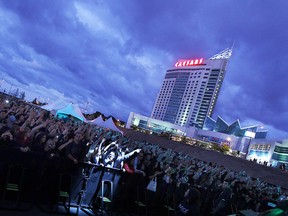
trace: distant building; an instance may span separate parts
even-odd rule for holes
[[[187,128],[174,124],[156,119],[138,114],[133,112],[130,112],[130,114],[126,124],[126,128],[131,128],[136,127],[142,130],[149,131],[152,133],[160,134],[163,133],[167,133],[175,135],[186,136],[193,137],[195,136],[196,128],[194,127]]]
[[[268,131],[269,130],[264,130],[258,131],[259,125],[255,125],[246,127],[241,127],[240,122],[239,120],[236,120],[231,124],[230,125],[223,120],[219,115],[216,120],[212,119],[211,117],[207,117],[202,130],[206,130],[218,132],[226,134],[233,135],[237,137],[251,137],[248,135],[249,133],[253,136],[250,138],[261,139],[265,139],[267,135]]]
[[[223,81],[225,76],[227,63],[232,54],[232,50],[228,48],[209,59],[205,60],[202,58],[190,60],[179,60],[172,69],[167,70],[162,86],[156,100],[151,114],[151,118],[169,122],[176,125],[187,127],[194,126],[198,128],[202,128],[207,116],[212,116]]]
[[[247,158],[249,160],[253,160],[257,162],[262,164],[266,161],[270,165],[275,166],[279,166],[282,164],[286,164],[286,167],[288,167],[288,140],[278,140],[258,139],[254,139],[251,143],[248,151]]]
[[[238,119],[230,125],[225,122],[221,117],[219,117],[218,124],[214,125],[215,130],[204,130],[198,129],[195,127],[184,127],[174,124],[131,112],[127,121],[126,128],[131,128],[136,127],[141,130],[159,134],[168,133],[172,135],[186,136],[186,137],[211,143],[222,145],[229,145],[232,150],[239,152],[239,156],[245,157],[249,160],[255,160],[261,163],[267,162],[267,165],[278,166],[285,163],[288,168],[288,140],[279,141],[275,140],[261,139],[255,138],[258,136],[266,135],[268,131],[257,131],[257,126],[241,127]],[[211,122],[217,123],[217,121],[210,118],[204,124],[208,123],[211,127]]]
[[[238,151],[244,154],[247,154],[249,146],[251,142],[255,135],[255,133],[247,129],[257,130],[257,126],[252,126],[243,128],[242,129],[238,120],[234,123],[229,126],[226,122],[219,117],[220,120],[217,122],[220,124],[215,124],[213,128],[217,128],[217,130],[205,130],[199,129],[195,127],[187,127],[181,126],[149,117],[138,114],[131,112],[127,121],[126,128],[131,128],[136,127],[139,129],[153,133],[161,134],[162,133],[169,133],[175,135],[186,136],[186,137],[221,145],[229,145],[232,150]],[[213,120],[214,119],[208,118],[208,123]],[[244,131],[240,133],[241,129]]]
[[[275,145],[275,146],[271,160],[274,161],[278,161],[276,162],[280,163],[286,164],[286,169],[288,169],[288,140],[284,140],[282,141],[278,141]]]

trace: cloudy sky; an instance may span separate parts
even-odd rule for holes
[[[121,1],[104,0],[0,0],[0,89],[8,92],[17,89],[26,92],[26,99],[32,99],[36,97],[42,101],[49,102],[61,99],[78,103],[82,109],[88,108],[88,112],[100,111],[106,115],[111,115],[126,121],[130,111],[146,115],[150,115],[157,94],[160,88],[166,71],[179,59],[201,57],[208,58],[232,45],[234,40],[236,41],[213,118],[221,115],[229,124],[238,118],[243,126],[258,124],[270,130],[270,138],[288,137],[288,93],[286,89],[288,85],[288,30],[287,26],[288,18],[287,8],[288,2],[284,0],[275,1],[261,0],[261,2],[248,0],[235,1],[229,0],[207,1],[185,0],[177,1],[151,0],[145,1],[125,0]]]

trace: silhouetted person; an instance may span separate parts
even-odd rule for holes
[[[201,194],[199,190],[195,188],[189,188],[185,193],[184,198],[177,207],[176,214],[176,216],[197,216],[201,215],[200,211],[201,199]]]

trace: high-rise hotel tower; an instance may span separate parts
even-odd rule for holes
[[[203,58],[190,60],[178,60],[172,69],[167,70],[162,86],[158,95],[152,111],[151,118],[158,119],[186,127],[193,126],[200,128],[202,128],[207,116],[212,116],[225,74],[228,61],[232,54],[232,49],[228,48],[223,51],[215,55],[209,59],[205,60]]]

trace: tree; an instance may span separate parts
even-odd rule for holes
[[[230,146],[226,144],[222,145],[222,152],[224,153],[228,153],[230,150]]]
[[[32,102],[32,104],[36,104],[37,106],[38,102],[36,97]]]
[[[13,92],[12,96],[17,97],[18,97],[19,93],[19,88],[18,88]]]
[[[137,126],[133,124],[134,125],[129,126],[132,128],[130,129],[137,130],[138,128],[138,126]]]
[[[230,150],[230,146],[226,144],[223,145],[219,144],[212,144],[212,149],[216,151],[221,152],[225,154],[229,152]]]
[[[25,96],[25,91],[21,92],[20,93],[19,98],[23,100],[25,99],[26,95]]]

